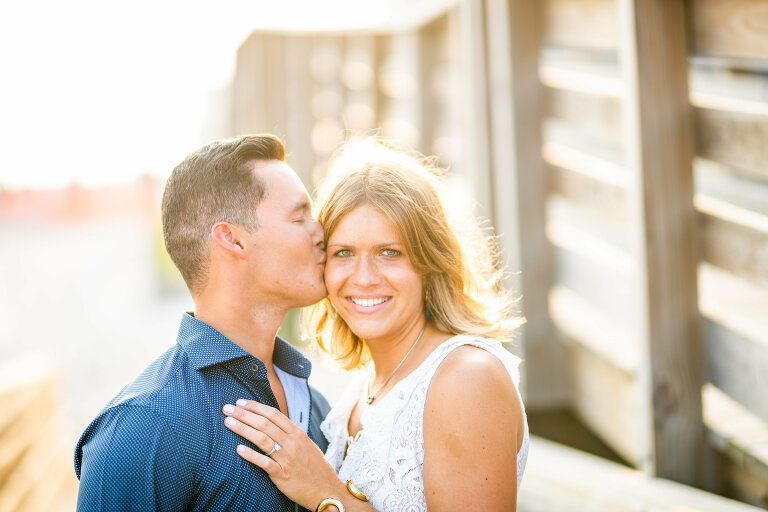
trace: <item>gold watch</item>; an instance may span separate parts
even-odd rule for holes
[[[333,505],[337,507],[339,512],[345,512],[343,504],[338,500],[331,498],[327,498],[320,502],[315,512],[321,512],[325,510],[329,506]]]

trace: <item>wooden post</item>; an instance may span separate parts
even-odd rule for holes
[[[634,180],[629,193],[638,271],[639,315],[638,329],[645,348],[645,364],[640,366],[639,385],[650,397],[645,411],[637,411],[646,416],[646,456],[639,462],[647,473],[693,485],[706,486],[709,461],[702,417],[701,395],[704,378],[703,352],[697,305],[695,218],[693,199],[691,120],[687,81],[688,68],[684,0],[618,0],[622,40],[621,57],[626,85],[625,109],[627,161]]]
[[[523,386],[529,408],[550,408],[565,405],[568,399],[567,355],[564,346],[556,338],[549,315],[548,297],[553,277],[552,249],[546,238],[546,201],[549,188],[546,169],[541,156],[542,87],[538,79],[540,36],[540,4],[525,0],[486,0],[487,54],[488,114],[490,121],[490,149],[493,204],[492,218],[496,232],[502,234],[500,243],[512,274],[508,285],[522,296],[522,312],[527,320],[518,340],[525,358]]]

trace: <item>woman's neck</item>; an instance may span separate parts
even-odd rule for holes
[[[375,371],[375,375],[370,383],[371,391],[378,389],[393,373],[397,367],[397,371],[392,380],[396,381],[412,372],[440,343],[451,336],[439,330],[430,321],[425,324],[417,325],[417,329],[409,329],[408,333],[394,338],[378,340],[368,344]],[[418,343],[414,342],[419,338]]]

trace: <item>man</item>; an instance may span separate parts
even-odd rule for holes
[[[212,143],[190,155],[172,171],[161,202],[165,246],[191,292],[195,312],[183,315],[176,344],[151,364],[137,379],[122,390],[85,430],[76,447],[75,468],[80,481],[78,510],[203,510],[292,511],[298,508],[275,488],[264,471],[238,457],[235,446],[243,442],[223,425],[222,407],[246,396],[279,409],[301,426],[324,451],[326,443],[318,427],[328,410],[328,402],[306,383],[312,366],[299,352],[275,336],[287,310],[315,303],[326,295],[323,277],[325,257],[322,228],[311,215],[309,195],[294,171],[286,163],[283,143],[272,135],[255,135]]]

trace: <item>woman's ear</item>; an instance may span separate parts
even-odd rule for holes
[[[211,227],[211,237],[213,241],[217,246],[233,256],[241,259],[245,259],[245,253],[247,245],[244,239],[246,232],[236,225],[226,222],[218,222]]]

